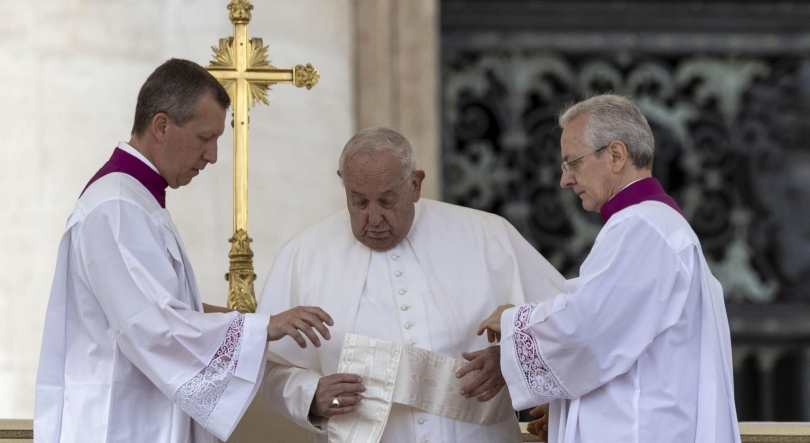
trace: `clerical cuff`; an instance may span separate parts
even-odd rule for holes
[[[501,342],[509,338],[514,334],[515,324],[515,317],[518,311],[519,307],[513,307],[506,310],[502,313],[500,321],[501,331]]]
[[[237,364],[233,379],[229,383],[216,405],[208,421],[204,427],[222,441],[226,441],[239,422],[258,390],[266,361],[267,329],[269,322],[269,316],[260,314],[240,314],[245,317],[242,332],[242,341]]]

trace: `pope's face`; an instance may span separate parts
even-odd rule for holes
[[[189,184],[192,179],[209,164],[217,162],[217,141],[224,131],[224,125],[226,110],[209,94],[205,94],[198,102],[196,116],[181,127],[170,120],[166,127],[166,142],[163,149],[156,152],[155,165],[171,188],[176,188]]]
[[[400,243],[409,234],[415,215],[415,203],[420,199],[421,183],[425,172],[417,171],[407,179],[403,180],[403,171],[398,158],[390,152],[384,151],[373,155],[355,154],[346,159],[344,166],[343,177],[353,234],[358,241],[375,251],[386,251]]]
[[[582,158],[569,166],[570,173],[563,172],[561,177],[560,186],[564,188],[571,187],[580,198],[584,209],[588,211],[598,211],[610,198],[613,194],[612,184],[615,180],[611,171],[608,152],[602,151],[600,158],[595,155],[587,155],[602,147],[592,147],[585,144],[584,136],[589,119],[589,115],[581,115],[570,122],[563,131],[561,138],[561,153],[563,161],[568,162]]]

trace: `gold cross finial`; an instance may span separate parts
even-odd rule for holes
[[[231,11],[229,17],[233,24],[248,24],[252,18],[251,10],[255,7],[247,0],[232,0],[227,8]]]
[[[231,239],[230,272],[225,276],[229,283],[228,307],[245,312],[254,312],[256,305],[253,283],[256,277],[252,262],[253,253],[249,245],[252,240],[248,235],[248,137],[249,109],[259,102],[268,104],[267,93],[272,85],[279,83],[291,83],[298,87],[312,88],[319,81],[319,72],[310,65],[298,65],[292,69],[279,69],[271,65],[267,56],[268,46],[264,46],[261,38],[248,39],[248,27],[253,7],[248,0],[232,0],[227,8],[230,12],[229,17],[233,24],[234,32],[232,37],[220,39],[218,47],[212,47],[214,58],[206,69],[221,83],[230,96],[233,110],[234,146],[234,235]]]

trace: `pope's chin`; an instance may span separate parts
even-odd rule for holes
[[[382,252],[390,248],[393,238],[390,233],[390,232],[386,231],[380,235],[375,235],[371,232],[366,232],[361,242],[373,250]]]

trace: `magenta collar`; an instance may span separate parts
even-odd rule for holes
[[[657,179],[651,177],[636,181],[623,189],[601,207],[600,212],[603,220],[607,221],[616,213],[630,206],[646,201],[657,201],[666,204],[675,210],[683,216],[683,213],[677,204],[663,189]]]
[[[117,147],[111,157],[105,164],[90,180],[82,192],[82,195],[90,185],[99,179],[111,173],[120,172],[130,175],[141,183],[155,198],[162,208],[165,208],[165,197],[168,184],[163,177],[142,161],[136,157]]]

